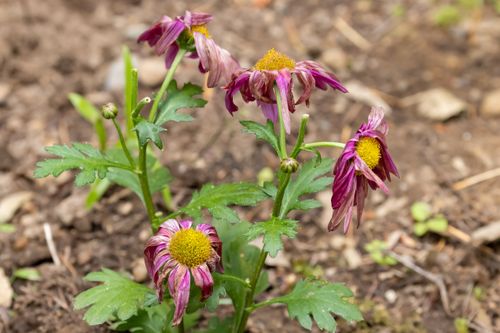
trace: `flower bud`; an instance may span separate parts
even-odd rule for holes
[[[286,158],[282,160],[281,159],[280,167],[281,171],[285,172],[286,173],[292,173],[296,172],[299,166],[299,163],[293,158]]]
[[[110,102],[102,106],[101,111],[102,116],[106,119],[113,119],[117,116],[118,110],[115,104]]]

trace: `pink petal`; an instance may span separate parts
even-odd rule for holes
[[[197,286],[201,289],[202,293],[202,301],[205,300],[212,294],[214,282],[210,270],[206,264],[203,264],[197,267],[191,268],[191,273],[193,277],[196,287]]]
[[[184,266],[178,265],[170,274],[168,280],[168,284],[170,293],[174,300],[175,308],[174,316],[172,323],[174,326],[178,325],[181,321],[186,310],[189,301],[190,289],[190,273],[188,268]]]

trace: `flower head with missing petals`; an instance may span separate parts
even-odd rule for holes
[[[346,94],[347,90],[333,74],[329,72],[316,62],[307,60],[296,62],[281,52],[271,49],[250,69],[241,69],[233,74],[231,81],[226,87],[226,97],[225,101],[227,110],[232,114],[238,110],[233,100],[235,92],[240,91],[244,102],[256,101],[266,117],[276,123],[278,119],[278,111],[282,114],[286,132],[290,132],[290,113],[295,112],[295,105],[304,103],[308,106],[310,97],[314,87],[324,90],[329,86]],[[294,98],[292,74],[295,75],[302,87],[302,94],[295,102]],[[282,103],[281,110],[278,110],[276,97],[274,88],[275,84]]]
[[[159,301],[162,302],[164,289],[163,282],[167,281],[169,292],[174,300],[175,310],[173,321],[173,325],[178,325],[181,321],[188,305],[190,290],[191,276],[193,276],[195,285],[201,288],[203,301],[212,294],[213,284],[212,271],[223,272],[222,259],[222,244],[214,227],[208,224],[199,224],[193,229],[191,220],[178,221],[171,219],[163,223],[156,234],[149,239],[144,250],[144,257],[148,273],[155,285]]]
[[[207,83],[208,87],[216,87],[221,80],[225,84],[229,81],[233,72],[240,68],[238,62],[232,57],[228,51],[218,46],[211,37],[206,26],[212,19],[211,14],[192,12],[186,11],[185,15],[176,17],[175,19],[165,16],[158,22],[142,33],[138,38],[138,42],[146,42],[153,47],[158,55],[165,54],[165,65],[169,69],[181,47],[191,51],[189,58],[200,59],[199,68],[202,73],[209,73]]]
[[[360,225],[365,200],[369,186],[373,189],[381,188],[383,192],[388,193],[388,189],[384,182],[390,179],[391,173],[399,177],[397,169],[388,151],[385,138],[389,129],[384,120],[384,113],[381,108],[373,107],[368,118],[368,123],[362,124],[353,138],[348,141],[334,168],[333,194],[331,202],[334,212],[328,228],[329,232],[335,229],[343,222],[345,234],[348,230],[352,219],[353,207],[357,206],[357,226]]]

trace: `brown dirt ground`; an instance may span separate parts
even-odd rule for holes
[[[0,199],[20,190],[34,193],[10,221],[18,227],[14,234],[0,234],[0,265],[9,275],[18,267],[37,267],[43,275],[40,282],[15,281],[16,296],[7,316],[0,316],[0,332],[107,332],[106,327],[88,327],[71,307],[73,297],[89,285],[81,280],[86,273],[104,267],[130,272],[141,256],[142,246],[148,234],[144,210],[130,192],[115,188],[89,213],[80,208],[86,191],[73,189],[71,176],[38,180],[32,178],[34,163],[43,156],[43,146],[74,141],[95,141],[91,129],[72,108],[66,97],[69,92],[78,92],[98,103],[121,100],[121,94],[104,89],[109,66],[119,57],[121,44],[127,44],[138,57],[152,57],[150,49],[137,45],[131,37],[163,13],[174,16],[186,9],[209,11],[217,16],[210,33],[245,65],[253,64],[268,48],[275,47],[298,59],[312,58],[331,65],[344,82],[356,80],[380,92],[394,110],[388,117],[391,128],[389,145],[402,177],[391,184],[392,195],[387,199],[378,193],[371,194],[364,224],[353,236],[327,233],[322,225],[330,213],[317,210],[304,215],[299,238],[286,244],[285,260],[271,264],[271,296],[284,291],[305,271],[311,271],[333,281],[343,281],[352,287],[365,312],[366,321],[354,327],[341,322],[341,332],[454,332],[453,318],[466,317],[472,321],[472,331],[489,332],[500,326],[500,290],[498,242],[477,249],[450,236],[428,235],[420,239],[413,235],[409,206],[418,199],[431,203],[436,212],[444,214],[451,225],[467,234],[500,218],[500,178],[495,178],[457,192],[451,187],[454,182],[500,165],[500,120],[483,116],[477,111],[486,91],[500,88],[500,19],[488,6],[479,14],[451,29],[436,28],[429,19],[432,1],[316,1],[167,1],[135,0],[119,1],[36,0],[2,1],[0,7],[0,83],[11,90],[0,106]],[[169,128],[163,159],[175,176],[172,191],[178,203],[187,200],[191,192],[206,182],[253,180],[260,168],[278,166],[268,147],[241,133],[238,123],[225,112],[221,91],[213,91],[207,108],[194,113],[201,120]],[[361,102],[330,93],[315,92],[312,102],[309,140],[346,139],[365,117],[369,108]],[[436,285],[400,265],[388,268],[375,265],[362,248],[370,240],[398,236],[402,237],[394,251],[410,256],[425,270],[444,276],[452,313],[446,314]],[[434,87],[445,87],[468,104],[468,112],[446,122],[432,122],[417,115],[414,106],[405,107],[403,98]],[[302,332],[299,325],[289,320],[282,306],[254,313],[250,322],[250,332]],[[341,17],[372,44],[369,48],[359,49],[334,26],[335,18]],[[42,224],[50,223],[63,266],[55,267],[46,246]],[[203,83],[193,63],[184,61],[179,79]],[[266,206],[241,213],[253,221],[267,216],[270,207]],[[253,106],[244,106],[235,118],[262,119]],[[402,3],[408,9],[403,19],[391,15],[395,5]],[[480,301],[470,295],[476,285],[486,294]],[[343,52],[332,59],[327,52],[332,48]],[[152,89],[143,87],[142,96]]]

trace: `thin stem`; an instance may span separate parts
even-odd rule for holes
[[[246,311],[250,312],[250,313],[254,311],[259,308],[271,305],[276,303],[280,303],[279,298],[275,298],[273,299],[267,300],[250,306],[246,308]]]
[[[116,120],[117,119],[112,119],[112,121],[114,125],[119,137],[119,141],[128,161],[129,161],[130,165],[134,170],[136,167],[134,160],[126,144],[125,139],[122,132],[120,127]]]
[[[282,103],[279,91],[279,90],[275,85],[274,89],[277,105],[277,109],[280,127],[279,144],[280,156],[281,160],[287,157],[286,144],[286,134],[283,117],[282,112]]]
[[[188,50],[184,49],[180,49],[177,54],[173,61],[171,66],[167,73],[167,74],[158,92],[155,97],[149,116],[149,121],[154,123],[156,116],[157,111],[160,102],[172,79],[177,67]]]
[[[267,256],[267,252],[263,249],[261,249],[260,255],[253,275],[250,283],[251,287],[249,291],[246,296],[246,301],[245,306],[239,313],[237,318],[242,318],[238,322],[238,328],[235,332],[243,333],[245,329],[248,318],[251,312],[246,309],[252,306],[252,305],[256,287]],[[291,173],[286,173],[283,180],[280,183],[279,187],[273,207],[272,216],[274,218],[278,217],[280,213],[283,199],[286,188],[287,187],[291,177]]]
[[[217,274],[218,277],[223,280],[229,281],[233,281],[238,283],[245,287],[250,289],[251,287],[250,283],[238,277],[232,275],[224,274]]]
[[[109,162],[108,160],[107,165],[109,167],[113,167],[129,171],[135,173],[137,173],[137,170],[127,165],[121,163]]]
[[[156,210],[153,202],[150,189],[148,180],[147,165],[147,160],[146,156],[147,150],[148,145],[146,144],[139,147],[139,168],[141,172],[138,174],[139,182],[140,180],[141,189],[143,196],[144,202],[151,225],[154,226],[155,220],[156,220],[155,215]]]
[[[324,141],[322,142],[315,142],[302,145],[301,149],[308,149],[324,147],[332,147],[339,148],[343,149],[345,146],[345,144],[340,142],[334,142]]]
[[[309,120],[309,116],[308,114],[304,114],[301,119],[301,122],[299,131],[296,143],[292,152],[291,155],[292,158],[296,158],[299,153],[300,153],[301,147],[303,143],[306,132],[308,120]]]

